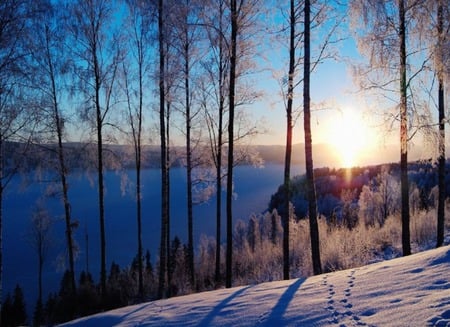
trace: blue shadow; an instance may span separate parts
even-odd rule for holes
[[[283,316],[287,309],[287,308],[298,290],[303,283],[307,278],[300,278],[290,285],[282,295],[279,299],[277,303],[273,308],[265,324],[267,326],[277,326],[282,325]]]
[[[213,321],[216,317],[220,317],[221,312],[232,300],[240,295],[250,288],[252,286],[249,286],[242,288],[235,292],[231,294],[231,295],[224,299],[212,309],[212,311],[199,323],[198,327],[205,326],[211,326]]]

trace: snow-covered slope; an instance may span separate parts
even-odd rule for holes
[[[274,282],[219,290],[135,305],[84,318],[65,324],[65,326],[263,326],[450,326],[450,246],[428,251],[407,257],[382,262],[359,268],[316,276],[306,279]]]

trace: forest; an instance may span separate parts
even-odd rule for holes
[[[447,100],[450,63],[450,4],[443,0],[348,1],[292,0],[283,2],[267,0],[153,0],[149,1],[127,0],[5,0],[0,3],[0,296],[1,312],[0,325],[14,326],[29,322],[35,325],[52,324],[124,305],[217,288],[319,274],[418,251],[431,246],[443,246],[448,228],[449,165],[446,159]],[[44,299],[41,273],[46,249],[46,217],[38,212],[34,216],[34,244],[39,265],[38,294],[32,317],[28,318],[19,284],[13,294],[3,294],[3,251],[15,251],[3,247],[4,197],[16,175],[27,172],[51,172],[52,193],[60,198],[65,226],[66,270],[58,293]],[[313,141],[314,113],[327,111],[329,105],[313,99],[316,85],[312,82],[320,65],[347,60],[359,92],[374,105],[388,130],[398,133],[399,162],[359,168],[317,168],[312,160],[324,155]],[[265,212],[233,225],[234,169],[239,164],[263,165],[262,149],[268,158],[271,151],[251,144],[267,131],[263,122],[251,116],[266,92],[257,79],[275,78],[285,124],[285,143],[277,150],[284,166],[283,180]],[[136,258],[127,268],[113,263],[107,268],[108,241],[106,236],[105,171],[133,168],[135,208]],[[68,177],[76,169],[94,174],[98,211],[100,245],[99,276],[75,271],[77,249],[73,234],[80,223],[72,216]],[[147,233],[142,228],[142,170],[150,167],[160,169],[161,205],[159,252],[154,265],[141,244]],[[171,233],[170,168],[183,166],[186,176],[187,243]],[[195,219],[192,206],[211,197],[216,194],[216,236],[202,238],[199,244],[194,244]],[[408,156],[411,145],[418,136],[433,155],[420,162],[412,162]],[[299,161],[292,144],[301,142],[305,176],[291,176],[292,164]],[[351,37],[362,60],[345,57],[338,47]],[[295,125],[302,125],[302,139],[293,139]],[[279,58],[267,60],[276,49],[283,53]]]

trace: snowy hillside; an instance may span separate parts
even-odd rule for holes
[[[64,326],[237,326],[439,326],[450,326],[450,246],[424,252],[407,257],[382,262],[359,268],[316,276],[306,279],[274,282],[214,291],[179,297],[136,305],[84,318],[65,324]]]

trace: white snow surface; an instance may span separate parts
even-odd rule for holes
[[[305,279],[298,279],[265,283],[206,292],[145,303],[122,308],[83,318],[64,324],[64,326],[232,326],[450,326],[450,247],[446,246],[405,257],[381,262],[358,268],[315,276]]]

